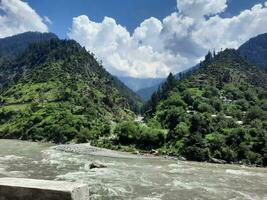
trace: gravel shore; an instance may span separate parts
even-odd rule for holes
[[[90,145],[89,143],[84,143],[86,144],[74,144],[60,145],[53,147],[55,149],[61,151],[75,153],[80,154],[84,154],[91,155],[108,157],[121,158],[130,158],[134,159],[139,158],[156,158],[151,156],[135,155],[130,153],[124,152],[115,151],[107,149],[95,147]]]

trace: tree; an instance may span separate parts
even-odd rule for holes
[[[166,82],[162,85],[161,93],[160,97],[161,95],[161,98],[166,99],[169,93],[176,85],[177,81],[175,77],[172,73],[170,73],[167,78]]]
[[[160,120],[164,125],[165,123],[166,128],[171,129],[169,130],[174,130],[178,123],[179,124],[185,117],[185,110],[181,107],[170,107],[169,109],[165,110],[158,116]]]
[[[214,111],[213,107],[208,104],[204,102],[202,104],[201,102],[198,106],[198,111],[203,112],[213,113]]]
[[[124,145],[132,144],[134,142],[136,135],[138,131],[137,126],[132,122],[123,122],[119,124],[118,124],[115,129],[114,132],[117,136],[120,143]]]
[[[188,136],[190,134],[189,127],[186,123],[182,122],[178,124],[175,128],[173,137],[175,138],[182,139],[184,137]]]
[[[205,57],[205,61],[204,62],[205,64],[209,64],[212,60],[213,56],[211,52],[209,51],[207,55]]]
[[[209,98],[219,96],[220,92],[216,87],[212,86],[209,87],[208,86],[203,94],[204,97]]]
[[[256,106],[255,106],[251,108],[250,108],[247,114],[246,119],[248,122],[252,121],[256,119],[267,120],[267,112],[263,111],[260,107]]]

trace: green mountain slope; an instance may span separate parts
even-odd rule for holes
[[[105,71],[103,67],[99,65],[95,58],[77,43],[75,41],[52,39],[53,40],[33,44],[20,56],[11,62],[6,62],[0,66],[0,73],[9,73],[9,79],[5,83],[0,94],[0,138],[17,138],[37,140],[45,140],[52,141],[57,143],[66,142],[74,139],[79,140],[96,139],[106,134],[109,134],[109,124],[113,121],[118,121],[124,119],[131,119],[134,115],[131,110],[137,110],[141,103],[137,96],[118,80]]]
[[[13,36],[0,39],[0,57],[15,57],[19,55],[21,53],[31,44],[37,42],[46,41],[52,39],[56,39],[58,38],[55,34],[51,33],[28,32],[27,32],[25,33],[24,33]]]
[[[150,104],[150,110],[146,110],[147,119],[147,123],[153,126],[161,125],[161,127],[169,131],[164,140],[161,151],[170,155],[183,156],[190,160],[205,161],[214,161],[223,160],[227,162],[238,162],[261,165],[267,165],[267,74],[263,71],[255,66],[249,64],[240,57],[238,52],[234,50],[226,50],[213,57],[210,53],[199,69],[190,76],[181,81],[175,81],[174,77],[170,75],[163,89],[154,94]]]
[[[0,39],[0,68],[1,66],[0,73],[0,89],[4,84],[8,82],[8,81],[14,73],[13,74],[13,69],[10,67],[13,60],[18,56],[24,52],[26,48],[28,48],[30,44],[37,42],[46,41],[53,39],[57,39],[58,38],[55,34],[51,33],[28,32],[27,32],[21,34],[5,38]],[[2,65],[8,66],[4,70]]]
[[[266,70],[267,70],[267,33],[263,34],[251,39],[242,45],[238,50],[241,55],[247,60],[251,63],[255,64],[260,67],[261,67]]]
[[[150,100],[153,94],[154,93],[158,91],[159,88],[161,90],[162,85],[164,88],[164,86],[166,79],[161,79],[161,81],[153,85],[154,86],[144,88],[137,91],[136,90],[137,95],[141,97],[142,100],[146,102]],[[185,78],[190,75],[199,68],[199,65],[197,65],[181,72],[176,74],[174,78],[177,80],[180,80]]]

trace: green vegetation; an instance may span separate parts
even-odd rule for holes
[[[160,128],[152,128],[147,125],[134,122],[125,120],[112,126],[114,127],[105,133],[108,133],[98,138],[98,140],[92,140],[93,144],[94,145],[111,149],[116,150],[126,151],[133,152],[140,150],[147,152],[153,149],[157,149],[164,145],[167,135],[168,131],[164,130]]]
[[[7,66],[9,66],[16,57],[23,53],[28,47],[31,44],[36,42],[47,41],[52,39],[56,39],[58,38],[55,34],[51,33],[28,32],[20,34],[11,37],[3,38],[0,39],[0,68],[3,63]],[[6,83],[10,77],[11,73],[10,74],[11,70],[10,68],[6,68],[5,70],[0,70],[0,90],[2,86],[2,85]]]
[[[267,75],[259,69],[247,63],[233,50],[226,50],[215,56],[211,54],[207,55],[206,59],[201,65],[200,69],[184,80],[175,82],[171,73],[164,86],[157,92],[152,97],[145,107],[146,119],[148,123],[152,120],[160,123],[161,127],[169,131],[164,143],[160,149],[165,153],[175,156],[183,156],[191,160],[201,161],[224,160],[228,162],[240,162],[250,164],[262,165],[267,166],[267,112],[266,108],[267,94]]]
[[[110,133],[110,123],[122,120],[130,120],[134,118],[134,113],[130,110],[138,111],[142,104],[138,97],[118,80],[105,71],[103,67],[97,62],[93,55],[90,54],[75,41],[54,39],[33,44],[20,56],[15,59],[0,65],[0,70],[2,74],[8,74],[5,80],[2,80],[3,87],[0,91],[0,138],[17,138],[38,141],[51,141],[57,143],[65,143],[69,141],[83,142],[94,139],[95,140]]]
[[[181,73],[176,76],[170,74],[166,81],[142,108],[146,123],[133,123],[134,115],[140,111],[142,103],[136,95],[117,79],[104,70],[94,57],[74,41],[53,39],[30,45],[22,55],[7,60],[0,56],[0,138],[16,138],[37,141],[51,141],[55,143],[65,143],[71,141],[81,143],[91,141],[93,145],[114,149],[132,151],[141,150],[146,151],[156,150],[160,153],[175,156],[183,156],[190,160],[203,161],[215,161],[252,164],[263,166],[267,166],[267,74],[255,66],[249,64],[234,50],[225,50],[217,55],[209,53],[204,61],[191,70]]]
[[[251,39],[242,45],[238,50],[241,56],[248,61],[266,70],[267,70],[267,33],[256,36],[256,37]]]

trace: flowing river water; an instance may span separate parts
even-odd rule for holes
[[[58,180],[82,182],[88,184],[90,188],[90,199],[116,199],[155,200],[172,200],[209,199],[214,200],[227,199],[239,200],[240,199],[262,200],[267,199],[267,168],[254,168],[242,167],[234,165],[222,165],[203,163],[178,161],[159,158],[149,158],[129,156],[113,156],[102,152],[102,155],[94,154],[85,154],[69,153],[57,150],[49,144],[43,144],[12,140],[0,140],[0,177],[20,177],[37,179]],[[107,168],[90,170],[89,165],[92,161],[97,161],[107,165]]]

